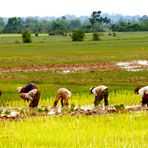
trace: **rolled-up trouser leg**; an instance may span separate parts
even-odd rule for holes
[[[148,94],[145,94],[145,92],[142,98],[142,102],[141,100],[142,105],[147,105],[148,107]]]
[[[40,92],[38,90],[37,92],[33,98],[33,99],[30,104],[29,107],[37,107],[39,102],[40,96]]]

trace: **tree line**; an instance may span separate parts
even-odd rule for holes
[[[79,30],[77,29],[84,31],[85,33],[90,32],[103,32],[107,30],[112,31],[117,31],[121,32],[130,31],[148,31],[148,16],[144,16],[140,17],[138,21],[127,21],[129,22],[122,20],[118,22],[114,23],[113,24],[111,19],[107,17],[103,17],[101,11],[93,11],[90,17],[89,17],[84,20],[82,20],[79,18],[68,19],[64,16],[51,20],[47,19],[38,19],[35,17],[28,17],[24,18],[18,17],[14,17],[8,18],[8,20],[6,23],[2,17],[0,17],[0,33],[21,33],[25,30],[29,30],[32,33],[38,34],[39,33],[47,33],[50,35],[65,35],[74,30]]]
[[[111,25],[111,29],[114,31],[122,32],[137,31],[148,31],[148,16],[144,15],[146,16],[141,17],[138,22],[127,22],[121,21],[115,24],[113,24]]]

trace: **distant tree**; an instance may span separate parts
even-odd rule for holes
[[[40,32],[43,33],[48,33],[48,30],[51,23],[52,22],[45,19],[40,19],[38,23]]]
[[[95,32],[95,25],[97,21],[102,21],[101,15],[101,11],[93,11],[91,15],[91,18],[89,18],[90,24],[91,22],[93,32]]]
[[[81,20],[79,18],[75,18],[77,19],[70,20],[69,25],[69,29],[72,30],[80,29],[82,25]]]
[[[144,31],[148,31],[148,16],[145,15],[140,18],[140,22],[141,30]]]
[[[25,27],[23,27],[32,33],[40,33],[41,31],[41,29],[39,25],[39,21],[35,18],[33,17],[27,17],[25,20]]]
[[[1,16],[0,19],[0,32],[1,34],[4,28],[4,24],[5,26],[3,18]]]
[[[141,22],[148,21],[148,16],[147,15],[143,15],[139,20]]]
[[[102,23],[107,23],[105,24],[110,23],[110,19],[106,18],[108,17],[103,18],[101,15],[101,11],[93,11],[91,15],[91,18],[89,18],[90,24],[91,22],[93,32],[95,32],[97,27],[98,26],[99,26],[99,30],[101,31]]]
[[[22,34],[22,38],[24,43],[31,43],[32,41],[31,37],[31,33],[27,30],[25,30]]]
[[[19,17],[17,19],[19,23],[19,27],[17,28],[19,28],[19,32],[17,33],[22,33],[23,29],[24,31],[25,24],[23,18]]]
[[[52,22],[52,23],[49,29],[49,35],[66,35],[64,34],[68,33],[69,27],[69,21],[65,19],[67,18],[63,17],[62,18],[58,18]]]
[[[22,24],[20,23],[23,23],[19,20],[22,20],[16,17],[11,17],[13,18],[9,18],[8,21],[8,22],[5,27],[4,30],[5,33],[20,33],[21,32],[21,28]]]
[[[85,32],[87,33],[92,32],[91,22],[90,24],[89,20],[85,20],[82,24],[82,25],[81,29]]]
[[[124,22],[118,22],[120,23],[113,24],[111,27],[112,30],[115,31],[123,32],[134,31],[148,31],[148,21],[147,23],[143,22],[133,23],[135,22],[126,22],[128,23]]]

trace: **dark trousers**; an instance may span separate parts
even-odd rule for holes
[[[37,91],[37,92],[33,98],[33,99],[29,105],[29,107],[37,107],[39,102],[40,96],[40,91]]]
[[[147,105],[148,107],[148,94],[144,94],[142,98],[142,102],[141,100],[142,105]]]
[[[100,92],[96,95],[98,96],[95,96],[95,98],[94,105],[97,106],[99,106],[97,105],[101,102],[100,101],[104,99],[104,104],[106,107],[109,103],[108,102],[108,97],[109,93],[108,90],[105,90]]]

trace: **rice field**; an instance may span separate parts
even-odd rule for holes
[[[0,122],[0,131],[1,133],[0,138],[1,142],[0,143],[0,147],[8,148],[15,147],[23,147],[28,148],[32,147],[35,148],[52,147],[61,148],[63,147],[68,148],[70,147],[75,148],[79,148],[84,147],[89,148],[93,147],[94,148],[101,147],[106,148],[110,147],[112,148],[119,147],[123,148],[128,147],[132,148],[135,147],[139,148],[143,148],[148,146],[148,142],[147,131],[148,133],[147,124],[148,124],[147,117],[147,112],[143,112],[139,113],[130,114],[132,113],[124,114],[107,115],[99,116],[67,116],[43,117],[29,118],[29,119],[18,121],[4,122]]]
[[[91,41],[91,34],[86,34],[84,42],[72,42],[70,37],[40,35],[36,37],[32,34],[33,43],[29,44],[23,44],[20,35],[0,35],[0,88],[4,92],[0,98],[0,107],[4,106],[9,107],[24,107],[28,106],[28,103],[21,100],[19,95],[16,90],[17,87],[32,82],[36,83],[41,91],[41,96],[39,106],[52,106],[58,88],[65,87],[72,90],[72,97],[69,104],[82,105],[89,105],[93,103],[94,97],[89,91],[89,87],[97,86],[103,84],[108,86],[110,92],[108,100],[110,105],[118,105],[122,104],[127,105],[139,105],[141,98],[140,96],[133,93],[133,89],[137,86],[144,86],[148,84],[148,80],[147,65],[143,66],[144,69],[135,71],[129,70],[118,66],[117,63],[136,61],[147,61],[148,49],[148,37],[147,32],[139,32],[131,33],[117,33],[117,37],[111,37],[106,34],[102,36],[101,41],[97,42]],[[104,147],[111,147],[144,148],[148,147],[148,140],[147,135],[148,131],[147,124],[148,124],[147,117],[148,113],[145,111],[143,112],[132,112],[113,114],[94,116],[82,116],[63,115],[25,118],[21,120],[14,121],[4,120],[0,120],[0,147],[7,148],[21,147],[24,148],[44,148],[42,147],[66,148],[70,147],[75,148],[87,147],[91,148]],[[103,101],[101,103],[103,106]]]

